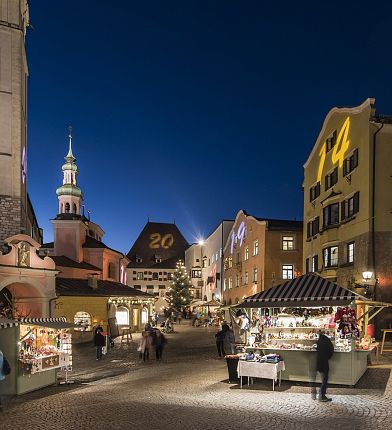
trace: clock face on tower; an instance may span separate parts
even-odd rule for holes
[[[22,162],[21,169],[22,183],[25,184],[27,176],[27,158],[26,149],[27,148],[23,147],[22,154]]]

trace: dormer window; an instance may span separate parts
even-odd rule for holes
[[[161,263],[162,261],[162,257],[159,255],[155,255],[155,262],[157,263]]]
[[[142,263],[142,258],[140,257],[136,257],[136,263]]]

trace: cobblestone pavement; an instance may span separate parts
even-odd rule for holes
[[[340,430],[373,429],[392,429],[392,379],[390,375],[392,367],[392,355],[384,356],[379,365],[371,366],[355,388],[333,387],[328,391],[334,401],[327,404],[312,400],[307,384],[283,382],[273,393],[270,381],[258,380],[250,388],[246,386],[241,390],[237,384],[229,384],[225,360],[216,357],[213,328],[196,328],[183,325],[177,328],[177,333],[167,335],[169,340],[163,363],[158,363],[152,360],[145,364],[140,362],[136,348],[136,343],[128,345],[116,345],[101,363],[95,361],[93,348],[89,345],[77,347],[75,353],[74,385],[50,387],[11,400],[0,416],[0,430],[30,428],[43,430],[50,429],[126,429],[130,428],[198,430],[211,429],[329,429],[336,427]]]

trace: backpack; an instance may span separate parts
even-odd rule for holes
[[[9,363],[5,356],[3,354],[3,367],[2,371],[4,375],[9,375],[11,372],[11,368]]]

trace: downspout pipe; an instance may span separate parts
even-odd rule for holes
[[[375,300],[378,300],[377,281],[376,258],[375,241],[376,243],[375,236],[375,211],[376,189],[376,142],[377,134],[381,131],[384,126],[384,122],[381,122],[381,125],[373,135],[373,144],[372,175],[372,200],[371,233],[372,255],[372,265],[374,272],[375,282],[374,295]]]

